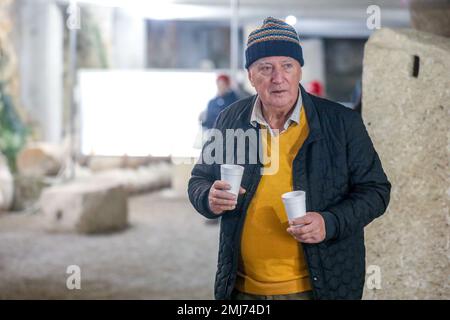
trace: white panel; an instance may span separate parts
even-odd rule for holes
[[[81,122],[81,152],[86,155],[91,154],[117,156],[126,154],[130,156],[167,156],[171,155],[190,157],[198,155],[200,151],[193,148],[194,142],[199,129],[198,121],[199,113],[206,108],[208,101],[216,95],[215,72],[185,72],[153,70],[149,71],[79,71]]]

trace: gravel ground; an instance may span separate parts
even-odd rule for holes
[[[213,286],[217,260],[218,234],[218,224],[207,224],[205,219],[195,212],[187,198],[174,195],[169,189],[160,192],[136,196],[129,198],[129,227],[122,232],[99,235],[83,235],[63,233],[50,233],[45,230],[40,214],[0,214],[0,299],[213,299]],[[68,290],[65,282],[69,276],[66,272],[68,265],[78,265],[81,269],[81,290]]]

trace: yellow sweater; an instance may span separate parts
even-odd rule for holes
[[[301,244],[294,239],[286,230],[288,226],[288,219],[281,198],[282,194],[293,190],[292,164],[295,157],[309,133],[309,129],[305,113],[302,106],[299,124],[293,123],[283,132],[279,136],[279,169],[275,175],[263,175],[253,198],[249,206],[245,220],[241,242],[241,254],[236,285],[236,289],[242,292],[260,295],[275,295],[295,293],[311,290],[308,271]],[[264,147],[270,149],[270,140],[266,136],[264,140]],[[271,166],[269,162],[265,167]]]

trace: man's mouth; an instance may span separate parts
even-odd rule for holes
[[[274,94],[281,94],[287,92],[287,90],[272,90],[271,93]]]

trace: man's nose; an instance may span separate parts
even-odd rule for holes
[[[272,75],[272,82],[277,84],[282,83],[283,79],[283,75],[282,70],[281,70],[278,68],[274,68]]]

